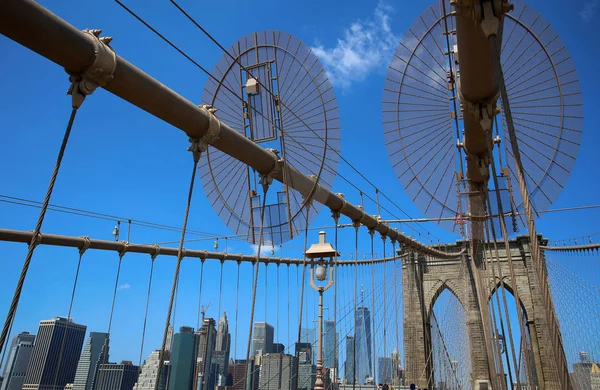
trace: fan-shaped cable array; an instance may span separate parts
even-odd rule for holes
[[[216,115],[240,133],[265,147],[277,150],[279,157],[304,174],[316,176],[315,183],[331,188],[340,155],[331,151],[340,147],[340,125],[338,109],[333,89],[322,66],[309,48],[293,36],[281,31],[264,31],[248,35],[232,45],[228,54],[223,55],[213,69],[214,79],[208,79],[201,102],[217,109]],[[256,244],[262,192],[259,175],[240,161],[214,148],[210,148],[200,170],[205,191],[213,207],[225,224],[237,235],[245,235],[248,242]],[[321,204],[304,199],[298,192],[283,184],[271,192],[265,211],[264,242],[276,245],[295,237],[317,214]]]

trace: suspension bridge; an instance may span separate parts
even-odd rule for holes
[[[76,29],[80,21],[64,19],[32,0],[6,0],[0,4],[0,32],[13,47],[22,47],[46,59],[47,69],[64,68],[71,108],[42,201],[0,193],[1,205],[37,215],[33,230],[0,224],[0,240],[24,257],[18,273],[2,281],[10,288],[0,340],[0,390],[83,389],[87,390],[340,389],[394,388],[443,389],[600,389],[600,260],[594,232],[572,239],[567,228],[561,237],[546,237],[536,228],[538,216],[552,212],[575,213],[600,207],[581,204],[562,209],[552,208],[574,167],[583,132],[583,101],[576,69],[565,44],[547,21],[521,0],[440,0],[426,7],[397,44],[383,86],[382,116],[383,138],[394,173],[423,217],[413,218],[377,182],[377,175],[361,172],[341,151],[342,124],[334,89],[318,56],[299,39],[283,30],[255,31],[225,47],[181,1],[169,0],[169,8],[223,53],[211,72],[132,7],[115,0],[119,12],[208,77],[199,103],[190,101],[131,63],[119,48],[119,36],[107,37],[100,29]],[[73,138],[82,130],[77,123],[103,89],[121,105],[132,105],[167,125],[170,134],[184,135],[190,142],[178,144],[190,172],[184,188],[157,177],[149,187],[181,191],[183,216],[176,225],[53,203],[65,165],[91,165],[84,152],[71,159]],[[91,220],[115,225],[111,237],[94,237],[74,228],[63,234],[47,227],[51,214],[70,221]],[[194,211],[199,188],[229,234],[215,233],[207,223],[198,231]],[[59,279],[68,296],[60,305],[66,312],[48,315],[43,303],[59,300],[45,284],[30,282],[40,272]],[[19,329],[19,308],[24,302],[40,306],[39,331]],[[123,297],[127,272],[143,279],[143,295],[133,302]],[[75,320],[83,305],[98,308],[94,322],[106,324],[101,330]],[[68,265],[40,264],[40,252],[72,258]],[[120,344],[136,345],[120,363],[110,360]],[[444,230],[460,239],[442,242],[434,233]],[[353,178],[340,174],[339,165],[347,166]],[[353,194],[339,193],[340,179]],[[242,244],[253,249],[246,253],[234,253]],[[101,259],[102,268],[85,269]],[[148,231],[158,232],[165,240],[157,240]],[[144,129],[130,129],[144,139]]]

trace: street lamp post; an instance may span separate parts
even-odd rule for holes
[[[323,293],[333,285],[334,281],[334,266],[333,261],[334,257],[339,256],[337,252],[330,244],[325,242],[325,231],[319,232],[319,242],[316,244],[312,244],[310,248],[305,252],[307,258],[313,259],[310,271],[311,275],[310,280],[311,287],[319,293],[318,335],[318,349],[316,373],[316,378],[314,390],[324,390],[323,373]],[[326,271],[329,266],[329,275]]]

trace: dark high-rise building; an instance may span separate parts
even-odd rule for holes
[[[217,373],[216,368],[215,350],[216,344],[217,331],[215,328],[216,321],[212,318],[204,319],[202,327],[197,331],[198,344],[197,361],[198,367],[197,371],[198,375],[196,390],[212,390],[215,386]]]
[[[234,390],[246,390],[246,369],[245,360],[237,360],[231,364],[231,362],[229,367],[231,375],[232,376],[231,385]]]
[[[173,344],[170,363],[171,366],[169,375],[168,388],[170,390],[191,389],[194,382],[195,365],[198,348],[197,337],[192,327],[181,327],[180,332],[174,335],[173,340]]]
[[[313,349],[311,343],[296,343],[296,355],[298,359],[298,373],[297,390],[313,390],[316,378],[316,367],[312,360],[313,354]]]
[[[337,362],[337,339],[336,326],[335,322],[331,320],[326,320],[324,323],[323,348],[323,367],[330,368],[334,368],[337,370],[336,364]]]
[[[312,359],[316,364],[317,356],[317,330],[314,328],[302,328],[301,331],[300,343],[308,343],[312,345],[313,347],[313,354]]]
[[[44,320],[40,322],[38,331],[24,381],[23,390],[62,390],[67,383],[73,383],[86,332],[86,326],[74,323],[71,319],[56,317],[50,320]]]
[[[268,354],[262,356],[260,368],[260,373],[259,386],[260,390],[297,390],[296,381],[295,379],[297,374],[296,368],[297,366],[297,360],[295,356],[284,354]]]
[[[34,344],[35,336],[30,334],[27,332],[22,332],[14,337],[11,343],[8,356],[8,359],[5,366],[2,383],[0,385],[0,390],[21,390]]]
[[[94,384],[100,365],[108,362],[109,356],[109,337],[107,333],[91,332],[90,333],[78,363],[73,386],[73,390],[94,390]]]
[[[285,351],[285,347],[283,344],[279,343],[274,343],[273,345],[273,349],[272,353],[284,353]]]
[[[231,342],[231,336],[228,327],[228,321],[225,311],[219,321],[215,349],[215,359],[217,367],[216,371],[217,375],[217,385],[222,386],[226,386],[229,369],[229,361]]]
[[[132,390],[137,380],[139,371],[139,366],[133,365],[131,361],[122,361],[120,364],[110,363],[101,364],[98,371],[97,383],[94,387],[94,390]]]
[[[355,340],[353,336],[346,336],[346,358],[344,366],[344,378],[346,379],[346,383],[355,383]]]
[[[369,308],[364,307],[359,307],[356,311],[355,318],[356,324],[355,328],[356,354],[356,378],[359,384],[366,384],[366,379],[373,375],[373,369],[371,351],[372,353],[371,336],[371,320]]]
[[[264,355],[272,352],[273,348],[274,332],[274,327],[265,322],[258,322],[254,324],[253,339],[253,344],[252,355],[255,356],[260,352]]]
[[[259,386],[260,366],[255,364],[255,357],[251,357],[246,367],[246,360],[237,360],[232,364],[230,365],[231,381],[231,387],[235,390],[258,390]]]

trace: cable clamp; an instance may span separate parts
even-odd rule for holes
[[[206,152],[209,145],[211,145],[218,140],[221,128],[221,123],[219,119],[215,116],[215,111],[219,110],[211,105],[205,104],[203,105],[199,105],[199,109],[200,108],[208,112],[209,119],[209,123],[207,132],[198,141],[199,146],[198,146],[201,153]]]
[[[342,201],[342,205],[339,209],[335,210],[331,209],[332,215],[336,223],[337,224],[341,216],[341,212],[345,209],[347,205],[347,201],[345,199],[345,194],[341,193],[336,193],[336,194]]]
[[[79,248],[79,252],[80,256],[83,256],[84,254],[89,248],[91,244],[90,238],[87,236],[82,236],[83,242],[82,246]]]
[[[154,247],[154,251],[151,255],[151,260],[153,261],[155,260],[158,255],[159,257],[160,251],[161,249],[159,245],[155,244],[152,246]]]
[[[127,252],[129,247],[129,243],[125,241],[122,242],[123,246],[119,251],[119,257],[122,259]]]
[[[263,188],[263,192],[266,193],[268,188],[273,182],[273,178],[281,173],[284,163],[283,159],[278,158],[279,152],[278,150],[271,148],[267,148],[266,150],[272,153],[276,158],[275,166],[270,172],[266,173],[259,173],[260,178],[258,183],[261,184]]]
[[[71,74],[69,78],[71,85],[67,93],[72,96],[72,108],[79,108],[87,95],[91,95],[98,87],[105,87],[108,83],[114,79],[114,74],[117,64],[117,56],[114,50],[109,45],[113,37],[99,37],[103,30],[91,30],[87,29],[82,31],[91,37],[94,47],[95,56],[92,65],[79,75]]]
[[[34,247],[34,248],[41,244],[43,238],[41,233],[39,233],[34,237],[32,237],[32,240],[30,245]]]

